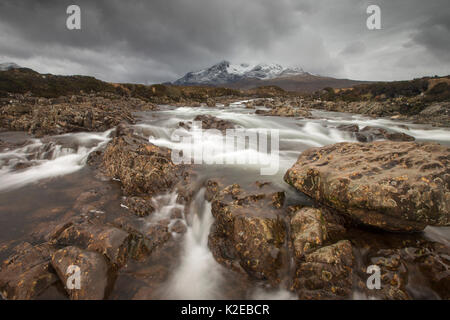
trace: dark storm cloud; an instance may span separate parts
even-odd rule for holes
[[[438,58],[446,61],[450,61],[450,12],[438,16],[423,23],[413,36],[412,40],[418,44],[423,46],[438,57]]]
[[[43,72],[70,74],[90,74],[105,80],[120,82],[159,82],[173,80],[186,72],[204,67],[223,59],[239,62],[273,62],[300,66],[313,73],[362,79],[386,79],[407,78],[423,74],[449,73],[449,0],[431,0],[427,2],[418,0],[378,1],[344,0],[340,1],[276,0],[181,0],[123,1],[115,0],[89,1],[1,0],[0,5],[0,60],[16,62]],[[369,4],[379,4],[382,11],[382,30],[370,31],[365,27],[366,9]],[[82,30],[70,31],[65,28],[66,8],[71,4],[80,5],[82,13]]]

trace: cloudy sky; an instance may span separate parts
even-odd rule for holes
[[[118,82],[155,83],[175,80],[189,71],[200,69],[225,59],[234,63],[249,62],[264,62],[303,67],[307,71],[322,75],[365,80],[398,80],[430,75],[450,75],[450,0],[444,0],[273,0],[133,0],[129,1],[111,0],[98,1],[0,0],[0,62],[14,62],[43,73],[92,75],[103,80]],[[72,3],[81,7],[81,30],[67,30],[66,25],[66,9]],[[381,9],[382,30],[367,30],[367,6],[376,3]]]

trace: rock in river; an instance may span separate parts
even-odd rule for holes
[[[319,148],[312,148],[302,153],[295,164],[286,173],[284,178],[287,183],[321,203],[348,215],[358,222],[390,231],[421,231],[427,225],[445,226],[450,224],[450,148],[431,143],[380,141],[366,144],[354,143],[341,143]]]
[[[134,135],[125,128],[119,126],[117,130],[117,136],[108,144],[103,157],[103,161],[104,167],[108,175],[121,181],[125,195],[153,195],[171,190],[174,185],[178,182],[183,175],[182,170],[184,166],[174,164],[171,159],[171,151],[166,148],[157,146],[150,143],[145,139],[139,136]]]
[[[66,287],[66,289],[71,299],[76,300],[100,300],[104,298],[108,283],[108,267],[107,263],[102,255],[96,252],[83,250],[73,246],[71,246],[59,250],[54,253],[52,257],[52,265],[58,275],[65,285],[72,273],[67,273],[69,266],[77,266],[80,270],[80,287],[71,289]]]
[[[286,225],[283,219],[283,211],[284,193],[264,184],[254,190],[247,191],[235,184],[226,187],[218,192],[212,200],[212,213],[216,220],[212,226],[209,238],[209,246],[214,256],[218,262],[237,271],[243,270],[253,278],[262,280],[266,279],[273,283],[279,282],[279,270],[283,267],[284,248],[286,241]],[[214,183],[209,183],[209,189],[216,189]]]

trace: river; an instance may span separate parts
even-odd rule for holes
[[[11,254],[9,248],[23,241],[38,243],[42,240],[41,228],[73,213],[73,208],[79,195],[98,186],[108,194],[107,201],[101,201],[95,209],[104,214],[109,222],[125,213],[128,209],[123,205],[119,182],[107,179],[85,164],[89,154],[104,147],[108,143],[111,130],[97,133],[74,133],[37,139],[20,132],[0,132],[0,139],[16,145],[14,149],[4,149],[0,154],[0,260]],[[282,283],[279,288],[268,288],[264,283],[239,281],[234,274],[217,263],[208,248],[208,234],[214,219],[211,214],[211,204],[203,199],[204,188],[199,187],[187,215],[172,217],[173,210],[184,211],[184,207],[176,202],[176,192],[161,195],[153,199],[157,211],[149,217],[139,219],[139,223],[149,225],[163,219],[171,219],[170,225],[181,222],[187,229],[183,235],[174,236],[174,244],[164,253],[158,253],[144,261],[131,261],[120,271],[109,297],[113,299],[165,299],[294,299],[295,295],[288,290],[288,284]],[[261,132],[268,129],[277,130],[279,137],[279,167],[275,175],[261,175],[261,165],[255,164],[226,165],[204,164],[200,166],[199,185],[209,178],[221,177],[228,183],[238,183],[243,185],[257,181],[269,181],[275,186],[286,191],[287,204],[310,203],[309,199],[295,191],[283,181],[284,172],[294,163],[301,152],[311,147],[317,147],[344,141],[357,142],[351,133],[338,130],[337,126],[344,124],[356,124],[361,128],[368,126],[380,127],[414,136],[417,141],[431,141],[450,146],[450,130],[384,119],[374,119],[358,115],[322,111],[316,110],[312,112],[314,119],[303,119],[255,115],[253,109],[246,109],[244,103],[238,102],[227,107],[207,108],[161,106],[161,110],[135,113],[138,121],[134,126],[135,130],[156,145],[179,149],[181,142],[174,142],[171,137],[179,122],[191,120],[199,114],[208,114],[233,122],[240,128],[256,132]],[[422,236],[450,246],[450,228],[428,227]],[[410,293],[415,298],[439,298],[430,288],[423,288],[420,280],[411,284]],[[207,150],[220,142],[221,137],[211,136],[206,138],[194,140],[193,149]],[[51,288],[41,298],[65,298],[61,288]],[[247,150],[247,156],[263,157],[258,150]],[[147,278],[149,274],[160,274],[160,278],[152,280]],[[368,298],[356,292],[354,298]],[[224,149],[224,153],[229,154],[237,151]],[[154,272],[154,268],[161,268],[161,272]]]

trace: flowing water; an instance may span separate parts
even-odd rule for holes
[[[153,199],[156,210],[150,217],[137,219],[144,228],[164,219],[170,219],[169,230],[180,223],[187,229],[183,235],[173,232],[173,239],[163,252],[156,252],[143,261],[130,261],[124,269],[120,271],[110,297],[124,299],[134,298],[209,299],[291,299],[296,297],[283,284],[278,288],[267,288],[264,283],[250,283],[217,263],[208,248],[208,234],[213,221],[210,203],[204,200],[204,190],[201,186],[206,179],[219,177],[229,183],[237,183],[243,186],[258,181],[269,181],[286,192],[287,204],[310,203],[309,199],[294,190],[283,182],[283,175],[296,160],[299,154],[306,149],[346,141],[356,141],[351,134],[337,129],[340,124],[356,124],[361,128],[368,125],[405,133],[415,137],[417,141],[433,141],[445,145],[450,145],[450,130],[383,119],[374,119],[352,114],[318,111],[313,111],[314,119],[303,119],[261,116],[256,115],[242,103],[232,103],[230,107],[200,108],[161,106],[162,111],[137,113],[138,123],[134,126],[136,131],[157,145],[177,149],[187,146],[182,142],[173,140],[172,135],[178,127],[179,122],[192,120],[196,115],[207,114],[234,122],[239,128],[261,133],[268,129],[277,129],[279,134],[279,167],[275,175],[261,175],[262,164],[204,164],[199,167],[197,181],[199,185],[195,198],[186,212],[185,208],[176,202],[177,192],[158,196]],[[6,258],[10,251],[6,249],[22,241],[37,243],[41,241],[39,229],[64,217],[73,210],[79,195],[96,187],[108,194],[108,201],[102,201],[92,211],[103,213],[108,221],[128,212],[127,207],[122,203],[119,183],[105,178],[85,164],[89,154],[104,147],[110,138],[111,130],[101,133],[75,133],[36,139],[19,132],[0,132],[0,139],[10,145],[0,151],[0,259]],[[209,133],[195,140],[196,132],[185,130],[184,134],[192,136],[194,143],[188,147],[194,152],[208,152],[221,143],[224,138],[216,133]],[[235,154],[257,159],[266,166],[274,159],[258,150],[236,151],[225,146],[216,157]],[[450,228],[427,228],[424,234],[428,239],[450,245]],[[44,297],[63,298],[62,293],[55,289]],[[172,215],[177,210],[184,213],[177,216]],[[355,292],[356,299],[362,296]]]

